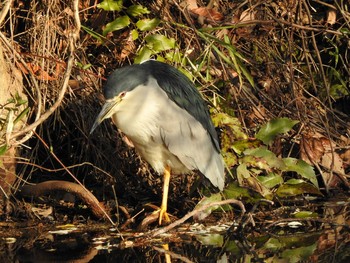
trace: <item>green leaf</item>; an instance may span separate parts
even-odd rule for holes
[[[145,14],[149,14],[150,12],[147,8],[142,6],[143,5],[131,5],[131,6],[127,8],[126,12],[131,16],[135,17]]]
[[[263,197],[262,196],[255,192],[248,189],[248,188],[241,187],[236,183],[238,182],[232,182],[234,183],[230,183],[227,188],[225,188],[223,192],[226,199],[243,199],[253,203],[261,199]]]
[[[1,146],[0,147],[0,156],[4,154],[7,150],[7,145],[5,144]]]
[[[256,138],[260,139],[262,141],[267,145],[271,143],[274,139],[276,135],[288,132],[292,129],[293,126],[299,122],[299,121],[288,119],[290,118],[279,118],[272,120],[267,123],[264,125],[262,127],[256,135]]]
[[[139,64],[144,61],[148,60],[152,55],[153,54],[152,50],[151,50],[147,47],[145,46],[141,48],[137,56],[134,60],[134,61],[135,64]]]
[[[276,192],[277,196],[282,197],[286,197],[295,196],[308,193],[309,194],[322,195],[318,188],[317,189],[314,185],[304,182],[305,183],[295,184],[284,184],[279,187]]]
[[[130,20],[129,16],[123,16],[119,17],[112,22],[107,24],[104,30],[103,31],[103,36],[106,36],[108,33],[125,28],[126,27],[130,24]]]
[[[198,209],[208,204],[223,200],[222,199],[222,195],[219,193],[215,193],[217,194],[213,194],[209,197],[206,197],[201,200],[196,206],[195,209]],[[212,206],[202,211],[197,213],[196,218],[200,220],[202,220],[204,219],[211,214],[214,210],[218,209],[219,206]]]
[[[195,235],[196,239],[203,245],[208,246],[218,247],[222,247],[224,243],[224,236],[220,234],[219,234],[207,233],[209,234],[201,235]]]
[[[310,211],[300,211],[298,212],[297,212],[293,214],[295,218],[317,218],[318,216],[318,214],[314,212]]]
[[[121,0],[105,0],[103,1],[97,5],[97,7],[102,9],[106,11],[121,11],[123,6],[123,1]]]
[[[103,38],[104,39],[106,38],[102,35],[83,25],[81,25],[81,28],[91,36],[101,42],[102,42]]]
[[[250,155],[256,157],[258,157],[256,161],[253,165],[254,165],[266,170],[271,170],[271,168],[283,169],[285,168],[285,164],[282,159],[277,157],[274,153],[270,151],[265,147],[260,147],[258,148],[248,149],[244,151],[245,156],[246,155]],[[268,164],[267,168],[266,164]]]
[[[30,107],[26,107],[16,118],[14,121],[14,125],[15,124],[19,121],[25,116],[26,116],[30,109]]]
[[[237,167],[236,173],[237,171],[237,179],[239,183],[240,184],[242,185],[244,179],[249,178],[251,175],[248,169],[247,168],[247,162],[245,162],[241,164]]]
[[[157,18],[152,18],[154,19],[147,19],[139,20],[136,24],[136,26],[139,30],[144,31],[148,31],[153,29],[157,27],[160,22],[161,21]]]
[[[156,52],[159,52],[175,48],[175,39],[173,38],[169,38],[163,35],[157,34],[153,34],[155,35],[148,35],[145,39],[146,43],[147,41],[147,46],[152,50]]]
[[[134,28],[131,32],[132,40],[137,40],[139,36],[139,34],[137,30],[135,29]]]
[[[238,118],[231,116],[227,113],[219,112],[220,113],[213,114],[213,115],[212,119],[215,126],[220,126],[218,127],[227,126],[231,129],[232,133],[232,137],[233,135],[235,140],[246,140],[249,138],[248,137],[244,132],[242,128],[242,125]]]
[[[309,246],[305,247],[301,247],[297,248],[287,249],[282,252],[281,257],[291,263],[304,262],[305,262],[310,260],[310,256],[312,256],[314,252],[317,248],[317,242],[315,242],[315,243]]]
[[[253,139],[254,140],[248,139],[244,139],[246,140],[241,140],[235,141],[231,144],[231,148],[238,154],[240,155],[246,150],[252,148],[256,148],[260,146],[262,144],[261,141]]]
[[[306,179],[307,179],[311,182],[318,188],[319,188],[315,172],[313,167],[307,163],[305,161],[293,158],[284,158],[283,160],[286,166],[284,169],[284,171],[291,171],[296,172],[301,176]]]
[[[269,175],[263,176],[257,176],[257,179],[266,187],[270,189],[278,185],[283,183],[284,182],[282,176],[278,174],[272,173],[267,174]]]

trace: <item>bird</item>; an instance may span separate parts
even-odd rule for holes
[[[166,63],[154,60],[148,60],[139,64],[128,65],[114,70],[108,78],[103,90],[106,101],[91,128],[90,135],[103,120],[111,118],[114,124],[131,142],[142,159],[149,163],[156,172],[164,177],[163,186],[162,203],[158,210],[159,216],[158,223],[171,222],[167,213],[167,205],[170,177],[177,174],[186,175],[194,171],[198,171],[210,181],[212,185],[222,191],[225,183],[224,162],[221,152],[218,135],[211,119],[207,105],[192,81],[178,69]]]

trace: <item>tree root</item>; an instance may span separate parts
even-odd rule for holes
[[[100,219],[105,217],[106,213],[104,207],[92,193],[76,183],[65,181],[55,180],[47,181],[33,185],[24,185],[20,190],[21,195],[25,196],[36,197],[42,196],[54,191],[63,191],[71,193],[82,200],[88,206],[95,217]]]

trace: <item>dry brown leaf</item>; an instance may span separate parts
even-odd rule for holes
[[[246,10],[241,13],[239,20],[241,22],[245,22],[255,20],[256,15],[256,11],[251,11],[251,9],[250,8]]]
[[[197,1],[195,0],[186,0],[186,7],[190,10],[192,10],[198,8]]]
[[[325,150],[320,139],[313,137],[310,135],[303,135],[300,144],[300,151],[301,159],[313,166],[314,163],[319,163],[321,159],[324,154]]]
[[[336,23],[337,15],[336,9],[333,9],[331,8],[327,10],[327,17],[326,19],[328,24],[332,25]]]
[[[335,143],[319,134],[315,133],[313,134],[309,134],[303,135],[300,144],[300,158],[311,165],[320,165],[327,170],[322,172],[322,177],[324,182],[328,188],[332,188],[339,184],[341,181],[345,183],[347,178],[343,178],[344,172],[345,174],[343,161],[341,157],[338,153],[334,151],[335,147]],[[335,177],[334,172],[336,175]]]
[[[124,45],[120,55],[120,59],[123,60],[129,56],[135,49],[135,44],[131,34],[129,34],[128,38],[124,43]]]
[[[205,18],[215,21],[219,21],[223,20],[223,15],[219,12],[213,9],[212,9],[205,7],[198,7],[200,8],[190,9],[193,13],[194,13]]]

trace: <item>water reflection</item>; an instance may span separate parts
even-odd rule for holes
[[[32,227],[7,224],[3,223],[1,227],[0,254],[0,262],[168,262],[311,262],[350,262],[350,229],[348,207],[343,204],[335,203],[328,203],[324,206],[315,208],[315,212],[323,216],[300,218],[291,218],[275,220],[258,220],[259,216],[255,215],[255,224],[247,224],[244,229],[230,227],[233,222],[212,226],[206,226],[198,224],[186,224],[161,236],[153,237],[146,233],[126,232],[120,233],[106,225],[69,225],[53,227],[47,230],[37,226]]]

